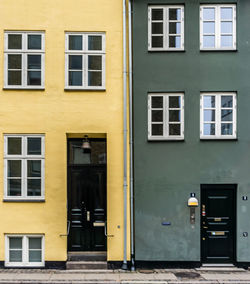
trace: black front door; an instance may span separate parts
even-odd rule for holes
[[[68,219],[70,223],[70,227],[68,241],[68,251],[106,251],[106,238],[105,234],[106,228],[106,158],[105,154],[106,146],[102,139],[101,141],[97,140],[91,140],[91,152],[84,153],[84,152],[81,148],[82,141],[76,140],[69,140],[69,147],[68,184]]]
[[[235,233],[236,227],[235,223],[236,207],[236,185],[202,185],[201,188],[201,261],[204,263],[233,263],[235,260]]]

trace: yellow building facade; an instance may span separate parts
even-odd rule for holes
[[[0,198],[1,202],[0,209],[1,220],[0,233],[0,262],[6,266],[63,266],[67,260],[68,251],[107,251],[107,262],[122,261],[123,257],[123,87],[122,76],[122,1],[114,0],[37,0],[2,0],[0,12],[0,79],[0,175],[1,183]]]

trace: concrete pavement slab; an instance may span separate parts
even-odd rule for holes
[[[250,282],[250,274],[248,273],[219,273],[202,273],[201,275],[204,279],[209,280],[216,280],[220,281],[225,280],[231,280],[229,281],[236,280],[249,280]]]

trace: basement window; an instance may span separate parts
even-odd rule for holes
[[[44,59],[45,41],[45,37],[44,32],[19,32],[9,31],[5,33],[4,62],[4,88],[13,89],[44,89],[44,74],[45,66]]]
[[[105,33],[66,33],[65,50],[65,89],[75,90],[105,90]]]
[[[5,267],[40,267],[44,266],[44,236],[38,235],[5,235]]]
[[[184,140],[184,94],[176,93],[172,93],[170,94],[149,94],[148,97],[148,140]]]
[[[44,199],[44,135],[5,135],[4,138],[4,200],[39,200]]]

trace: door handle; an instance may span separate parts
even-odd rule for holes
[[[204,226],[203,227],[204,229],[208,229],[208,227]]]
[[[90,221],[90,211],[87,211],[87,218],[86,216],[87,221]]]

